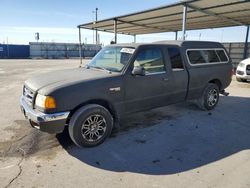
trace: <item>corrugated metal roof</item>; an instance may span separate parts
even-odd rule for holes
[[[165,32],[178,31],[182,30],[182,25],[183,7],[185,4],[188,8],[187,15],[187,20],[186,29],[189,30],[225,27],[243,25],[250,25],[250,0],[187,0],[181,2],[148,10],[144,11],[121,16],[114,17],[109,19],[101,20],[94,23],[93,22],[79,25],[78,27],[88,29],[96,29],[100,31],[113,32],[114,30],[114,20],[117,20],[117,33],[122,34],[128,34],[133,35],[154,33]]]

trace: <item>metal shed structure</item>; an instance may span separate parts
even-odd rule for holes
[[[175,38],[177,41],[177,32],[182,30],[182,39],[185,40],[186,30],[192,30],[238,26],[246,26],[247,29],[246,36],[245,50],[244,57],[246,56],[247,44],[249,32],[250,18],[250,0],[185,0],[177,3],[139,12],[111,18],[94,22],[87,23],[79,25],[79,40],[81,46],[81,29],[88,29],[114,33],[115,37],[115,44],[117,41],[117,34],[124,34],[136,36],[136,35],[156,33],[167,32],[176,32]]]

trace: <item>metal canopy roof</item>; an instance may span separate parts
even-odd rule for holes
[[[174,32],[182,30],[183,16],[183,7],[187,7],[187,18],[186,29],[189,30],[201,29],[214,28],[234,26],[245,25],[250,25],[250,0],[187,0],[181,2],[148,10],[117,17],[79,25],[78,28],[90,29],[94,29],[99,31],[112,32],[116,31],[116,33],[133,35],[166,32]],[[116,25],[116,28],[113,26]]]

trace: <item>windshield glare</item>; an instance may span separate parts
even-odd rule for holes
[[[104,47],[92,60],[88,65],[90,67],[102,68],[113,72],[121,72],[124,67],[128,62],[130,58],[133,54],[135,49],[130,47]]]

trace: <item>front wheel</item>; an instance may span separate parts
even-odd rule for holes
[[[217,104],[219,100],[219,89],[217,85],[212,83],[208,83],[206,87],[203,92],[203,94],[199,100],[198,98],[198,106],[203,110],[212,110]]]
[[[73,115],[70,120],[68,130],[69,128],[69,134],[72,140],[77,146],[82,147],[91,147],[96,146],[102,143],[106,138],[110,136],[113,126],[113,120],[112,116],[108,110],[102,106],[94,104],[90,104],[83,107],[76,111]]]

